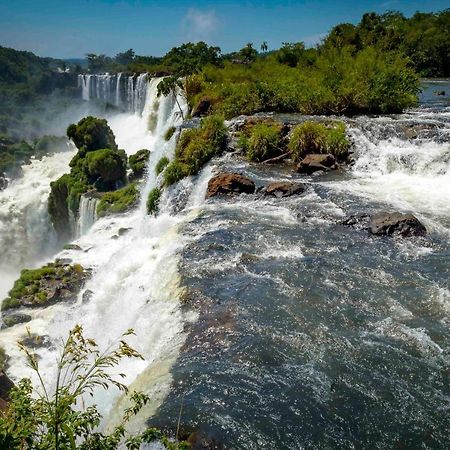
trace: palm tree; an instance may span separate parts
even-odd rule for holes
[[[264,41],[261,45],[260,47],[262,52],[265,52],[263,53],[267,52],[268,48],[268,45],[266,41]]]

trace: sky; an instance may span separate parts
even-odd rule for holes
[[[426,12],[442,10],[450,6],[448,0],[352,0],[335,1],[329,0],[265,1],[228,0],[223,1],[80,0],[0,0],[0,45],[33,52],[40,56],[49,56],[59,58],[72,58],[83,57],[87,53],[107,54],[111,56],[131,48],[139,55],[161,56],[171,48],[185,42],[203,40],[209,44],[221,47],[223,53],[235,51],[252,41],[257,49],[264,40],[271,49],[279,48],[283,42],[294,42],[303,41],[308,45],[314,45],[336,24],[344,22],[357,23],[365,12],[374,11],[380,13],[390,10],[402,11],[408,17],[418,10]]]

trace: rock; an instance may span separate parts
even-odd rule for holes
[[[8,181],[4,173],[0,173],[0,191],[1,191],[7,188],[8,184]]]
[[[54,348],[49,336],[47,335],[30,334],[25,337],[19,341],[20,344],[31,349],[44,348]]]
[[[238,195],[244,193],[249,194],[253,194],[256,188],[255,183],[249,178],[240,174],[236,173],[223,172],[215,176],[209,180],[206,196],[207,198],[219,195]]]
[[[9,378],[3,371],[0,371],[0,411],[4,411],[6,408],[8,404],[9,400],[9,394],[10,390],[14,387],[14,384]]]
[[[87,289],[83,292],[82,297],[82,303],[88,303],[91,299],[94,293],[91,290]]]
[[[81,247],[75,244],[67,244],[63,246],[64,251],[65,250],[72,250],[81,251],[82,249]]]
[[[363,215],[354,215],[350,216],[340,223],[344,226],[350,226],[354,227],[358,229],[363,229],[367,230],[368,228],[369,215],[365,214]]]
[[[334,156],[330,154],[308,154],[297,166],[297,173],[311,174],[318,171],[326,171],[332,170],[336,168],[336,162]]]
[[[426,228],[416,217],[410,214],[404,214],[396,212],[392,213],[384,212],[380,212],[370,217],[369,224],[369,233],[376,235],[399,235],[403,237],[416,236],[422,236],[426,235]]]
[[[14,313],[16,314],[6,314],[2,316],[3,321],[2,328],[8,328],[16,325],[21,323],[25,323],[31,321],[32,317],[30,315],[18,313]]]
[[[435,95],[440,96],[445,96],[446,94],[447,93],[443,90],[439,90],[441,91],[435,91]]]
[[[192,113],[192,117],[199,117],[207,115],[211,108],[212,104],[212,100],[209,96],[205,96],[200,99],[200,100],[196,107],[193,109]]]
[[[275,182],[268,185],[263,191],[265,195],[269,196],[273,196],[278,198],[287,197],[294,195],[302,194],[306,188],[304,184],[293,182]]]
[[[119,228],[118,233],[119,236],[122,236],[128,233],[132,228],[128,228],[122,227],[123,228]]]

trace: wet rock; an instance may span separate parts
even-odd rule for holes
[[[119,228],[118,233],[119,236],[122,236],[128,233],[132,228],[128,228],[122,227],[123,228]]]
[[[365,214],[366,215],[354,215],[350,216],[341,222],[342,225],[347,226],[351,226],[358,229],[363,229],[368,230],[369,215]]]
[[[434,92],[436,94],[434,95],[441,96],[445,96],[446,94],[447,93],[443,90],[439,90]]]
[[[87,289],[83,292],[82,297],[82,303],[88,303],[91,299],[93,295],[93,291]]]
[[[326,172],[332,170],[336,168],[336,161],[333,155],[329,154],[308,154],[297,166],[297,173],[311,174],[318,171],[322,171]]]
[[[75,244],[67,244],[62,248],[65,250],[72,250],[81,251],[82,249],[81,247]]]
[[[386,212],[380,212],[370,217],[369,224],[369,233],[376,235],[399,235],[403,237],[416,236],[422,236],[426,235],[426,228],[413,214],[404,214],[396,212],[392,213]]]
[[[54,348],[49,336],[46,335],[30,334],[24,338],[19,341],[22,345],[31,349],[44,348]]]
[[[297,195],[301,194],[305,191],[306,187],[303,183],[289,182],[275,182],[268,185],[263,191],[265,195],[269,196],[273,196],[279,198],[285,197],[289,197],[293,195]]]
[[[199,117],[207,115],[211,108],[212,104],[212,100],[209,96],[205,96],[201,98],[199,102],[193,110],[192,113],[192,117]]]
[[[14,313],[16,314],[6,314],[2,316],[3,321],[2,328],[8,328],[16,325],[19,324],[28,322],[32,320],[32,318],[30,315],[18,313]]]
[[[190,449],[195,450],[221,450],[225,448],[223,445],[215,441],[215,439],[208,436],[204,433],[199,431],[195,431],[188,436],[187,442],[189,443]]]
[[[8,181],[4,173],[0,173],[0,191],[1,191],[7,188],[8,184]]]
[[[2,371],[0,371],[0,411],[4,411],[6,408],[8,404],[9,400],[9,394],[10,390],[14,387],[14,384],[6,374]]]
[[[249,178],[240,174],[224,172],[215,176],[209,180],[206,196],[208,198],[219,195],[238,195],[244,193],[249,194],[253,194],[256,188],[255,183]]]

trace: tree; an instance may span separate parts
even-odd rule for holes
[[[114,59],[117,64],[123,65],[125,66],[133,62],[133,61],[135,57],[135,52],[131,49],[130,49],[125,52],[117,54]]]
[[[253,48],[253,43],[247,43],[245,47],[242,48],[239,52],[239,56],[243,62],[248,63],[250,63],[256,60],[258,54],[257,50]]]
[[[56,385],[53,393],[44,382],[39,367],[38,356],[20,344],[21,350],[25,353],[29,367],[35,372],[40,383],[40,388],[34,392],[30,379],[23,379],[11,390],[9,407],[0,417],[0,448],[38,450],[114,450],[118,448],[139,449],[142,443],[148,443],[160,440],[167,449],[188,449],[185,443],[172,442],[157,429],[150,428],[139,434],[132,435],[127,431],[126,427],[131,418],[135,416],[150,399],[144,393],[134,392],[130,394],[131,406],[124,411],[121,423],[114,428],[110,434],[96,431],[101,420],[101,416],[96,406],[82,407],[84,395],[93,393],[96,388],[108,389],[111,385],[124,392],[128,392],[127,386],[120,381],[126,376],[121,373],[114,377],[109,373],[110,369],[118,365],[123,358],[143,358],[140,354],[126,343],[125,338],[133,333],[132,329],[125,332],[117,347],[100,353],[95,341],[84,337],[82,327],[77,325],[70,331],[67,339],[63,344],[61,355],[57,362]]]
[[[183,81],[179,77],[175,76],[169,76],[160,81],[157,87],[158,97],[161,95],[167,96],[171,94],[173,95],[180,111],[183,121],[184,119],[184,114],[180,104],[178,100],[178,93],[181,91],[185,96],[185,91]]]
[[[266,41],[262,41],[264,42],[262,43],[260,49],[261,47],[261,51],[265,53],[266,52],[268,51],[268,45]]]

